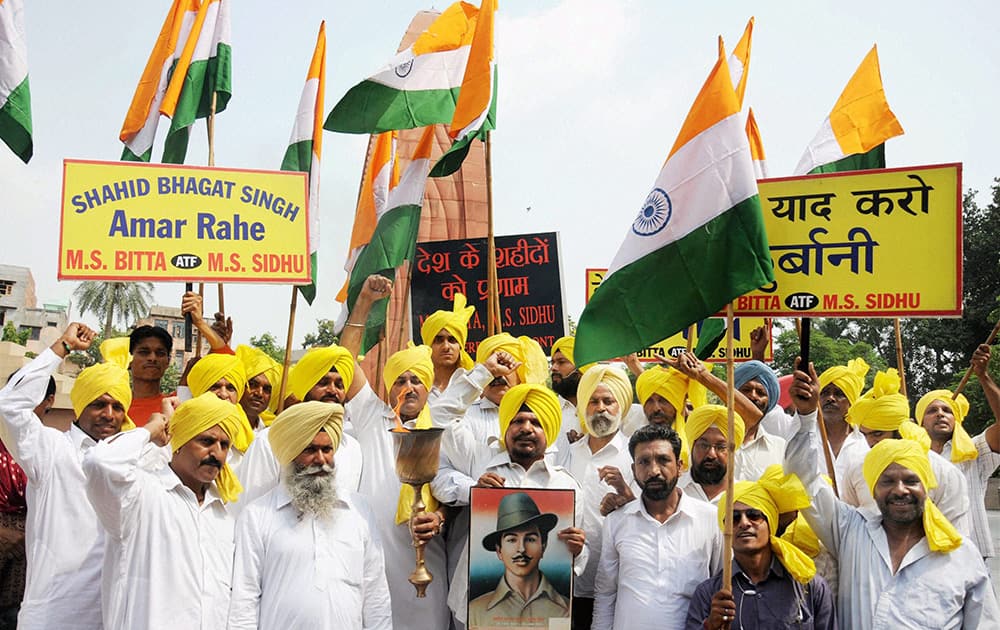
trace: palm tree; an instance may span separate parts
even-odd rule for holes
[[[81,313],[90,313],[104,321],[103,337],[106,338],[111,334],[113,322],[117,321],[127,325],[146,316],[153,298],[153,284],[149,282],[116,282],[82,281],[74,291],[74,296],[78,302],[78,307]]]

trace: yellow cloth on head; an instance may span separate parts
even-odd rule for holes
[[[919,443],[909,440],[886,439],[876,444],[866,455],[863,466],[863,474],[870,491],[874,497],[874,488],[880,476],[890,464],[896,463],[913,472],[919,477],[924,486],[926,492],[936,487],[937,483],[926,452]],[[929,548],[933,551],[949,552],[960,546],[962,537],[929,497],[924,502],[923,525]]]
[[[129,351],[130,337],[115,337],[103,341],[100,345],[100,353],[106,363],[113,363],[127,370],[131,362],[131,355]]]
[[[217,425],[228,435],[233,445],[239,440],[248,444],[252,436],[247,436],[245,432],[251,431],[244,417],[239,415],[239,406],[220,399],[210,391],[181,404],[176,410],[169,424],[171,436],[171,448],[175,452],[203,432]],[[221,498],[228,503],[235,502],[242,491],[242,486],[226,461],[222,466],[215,482]]]
[[[636,380],[635,387],[640,404],[644,405],[651,395],[655,393],[667,400],[674,407],[676,414],[673,428],[680,436],[682,443],[682,452],[681,457],[684,465],[690,465],[690,445],[688,439],[684,416],[685,398],[691,401],[693,408],[697,408],[707,403],[707,389],[697,381],[691,379],[676,369],[657,366],[643,372]]]
[[[625,372],[620,368],[608,365],[596,365],[581,376],[577,391],[577,415],[585,432],[589,433],[586,416],[588,403],[598,385],[606,385],[619,406],[619,415],[622,420],[628,412],[632,401],[632,386]]]
[[[342,438],[344,409],[340,404],[311,401],[296,404],[282,412],[275,420],[268,432],[268,441],[277,460],[282,466],[286,466],[302,453],[322,429],[330,436],[334,452],[338,448]]]
[[[936,400],[947,403],[954,415],[955,423],[951,442],[952,446],[951,461],[956,464],[961,462],[973,460],[978,457],[978,451],[972,439],[964,428],[963,423],[969,409],[969,403],[965,396],[960,393],[954,400],[951,390],[933,390],[921,397],[916,406],[915,413],[917,423],[922,427],[924,415],[928,406]]]
[[[728,438],[728,412],[725,406],[710,404],[705,404],[692,411],[686,421],[686,430],[688,441],[693,444],[699,438],[710,428],[714,427],[719,429],[724,436]],[[734,425],[735,435],[733,436],[734,450],[738,450],[742,445],[746,431],[744,422],[741,416],[734,411]]]
[[[775,535],[778,527],[778,514],[802,509],[810,505],[810,500],[803,486],[795,475],[784,475],[780,465],[771,465],[757,482],[740,481],[734,485],[733,502],[741,502],[764,513],[770,528],[770,544],[773,551],[778,557],[785,568],[796,581],[806,585],[815,575],[816,568],[812,558],[795,545]],[[721,529],[725,529],[726,502],[724,494],[720,499],[718,509],[718,521]]]
[[[909,419],[909,405],[907,399],[899,393],[901,380],[896,369],[891,368],[884,372],[878,372],[875,377],[873,387],[850,406],[847,416],[847,421],[854,426],[865,426],[872,430],[887,431],[896,431],[902,423]]]
[[[483,339],[477,349],[476,362],[483,363],[495,352],[506,351],[522,364],[516,371],[521,383],[540,384],[545,382],[549,374],[549,367],[548,360],[538,342],[527,336],[514,337],[507,333],[500,333]]]
[[[466,352],[465,347],[468,337],[468,323],[475,310],[475,306],[466,306],[467,300],[465,294],[455,293],[452,311],[442,310],[436,311],[426,318],[421,327],[421,337],[424,345],[431,346],[434,338],[440,331],[445,330],[453,336],[458,341],[460,348],[459,365],[467,370],[471,370],[474,366],[472,359]]]
[[[547,441],[547,448],[555,444],[561,425],[561,408],[557,396],[547,387],[536,384],[519,384],[509,389],[502,399],[499,408],[499,423],[501,446],[506,449],[505,436],[511,422],[525,404],[538,417]]]
[[[260,418],[265,426],[269,426],[275,419],[274,413],[277,409],[279,400],[281,380],[283,365],[258,348],[240,344],[235,351],[243,366],[248,381],[259,375],[265,375],[272,389],[272,393],[269,403],[268,408],[261,413]]]
[[[387,361],[383,370],[383,380],[387,393],[391,392],[391,388],[398,377],[408,371],[414,373],[429,393],[433,382],[433,364],[431,360],[431,349],[425,345],[414,346],[411,342],[408,348],[395,352]],[[407,522],[411,519],[414,494],[412,486],[402,483],[397,504],[396,525]],[[416,429],[428,429],[433,425],[428,406],[425,404],[419,413],[414,424]],[[431,493],[430,484],[422,486],[421,495],[427,511],[435,511],[439,504]],[[395,408],[399,402],[390,400],[389,404]]]
[[[339,346],[330,346],[310,349],[289,371],[287,393],[294,396],[300,401],[304,401],[306,395],[328,372],[335,370],[342,378],[345,391],[350,389],[354,377],[355,363],[354,358],[348,350]]]
[[[210,390],[215,383],[224,378],[236,388],[237,401],[242,397],[248,379],[242,363],[237,356],[228,354],[212,353],[198,359],[198,360],[188,373],[187,381],[193,397],[197,397]]]
[[[848,361],[847,366],[834,366],[824,371],[819,377],[819,383],[820,391],[828,385],[832,383],[842,390],[852,405],[857,400],[863,390],[865,379],[870,367],[861,357]]]
[[[822,549],[821,544],[818,537],[809,525],[802,513],[800,512],[795,519],[786,529],[781,538],[798,548],[811,558],[816,558]]]
[[[70,393],[70,398],[77,419],[86,407],[101,396],[107,394],[120,403],[127,412],[121,426],[121,431],[127,431],[135,428],[134,422],[128,417],[127,413],[132,401],[132,393],[127,370],[114,363],[109,362],[95,365],[84,369],[77,378]]]
[[[559,351],[564,355],[569,362],[573,364],[582,375],[595,364],[592,363],[584,366],[577,366],[575,363],[574,353],[575,349],[575,336],[565,336],[556,340],[553,344],[550,350],[550,357],[554,357],[555,352]]]

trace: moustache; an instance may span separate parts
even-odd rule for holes
[[[519,554],[510,558],[514,562],[524,562],[526,563],[531,561],[533,557],[523,554]]]
[[[201,465],[213,466],[221,469],[223,463],[219,462],[213,455],[213,457],[209,457],[201,461],[200,464]]]
[[[313,476],[318,475],[326,475],[334,473],[334,466],[323,464],[316,464],[318,465],[307,466],[296,471],[297,475]]]

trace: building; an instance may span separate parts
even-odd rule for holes
[[[39,308],[36,292],[35,284],[30,268],[0,264],[0,329],[10,323],[19,331],[29,330],[27,348],[29,352],[38,353],[57,339],[68,324],[69,303],[45,302]]]
[[[173,354],[172,361],[182,373],[187,361],[194,357],[194,352],[184,353],[184,338],[185,320],[179,307],[174,307],[155,305],[150,308],[148,316],[134,323],[133,328],[144,325],[159,327],[169,332],[173,340]],[[202,340],[202,350],[201,355],[207,354],[210,349],[206,341]],[[200,337],[195,329],[193,343]]]

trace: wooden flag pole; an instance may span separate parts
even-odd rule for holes
[[[208,166],[215,167],[214,138],[214,120],[216,112],[217,102],[217,93],[213,89],[209,115],[206,119],[208,142]],[[219,312],[225,314],[225,304],[223,282],[218,283],[218,306]]]
[[[491,155],[491,132],[487,131],[485,147],[485,166],[487,178],[488,233],[487,237],[488,289],[488,311],[487,334],[491,336],[502,331],[500,316],[500,311],[496,262],[496,252],[494,234]]]
[[[727,390],[726,394],[727,416],[727,437],[729,453],[735,453],[735,416],[734,357],[733,338],[734,314],[731,301],[727,306],[726,313],[727,322],[726,337],[726,368]],[[723,572],[722,589],[731,590],[732,586],[733,503],[734,481],[734,461],[731,461],[726,471],[726,497],[724,527]]]
[[[687,333],[686,346],[687,352],[691,352],[694,346],[693,341],[696,331],[696,323],[689,326]]]
[[[195,358],[200,358],[202,351],[202,339],[200,330],[196,330],[195,343]],[[199,295],[202,299],[202,304],[205,305],[203,300],[205,291],[205,287],[204,283],[199,283],[198,287],[198,291]]]
[[[279,414],[285,407],[285,400],[287,396],[287,380],[291,358],[293,339],[294,326],[297,304],[298,287],[293,285],[290,305],[290,309],[286,339],[286,344],[284,356],[278,402],[276,409]]]
[[[972,374],[972,369],[970,365],[953,394],[953,399],[955,399],[963,390],[967,384]],[[985,342],[985,345],[989,345],[993,343],[1000,332],[1000,320],[998,320],[997,324],[996,324]]]
[[[409,302],[412,277],[412,261],[406,260],[404,263],[407,269],[403,291],[399,332],[396,351],[402,350],[406,348],[407,332],[407,320],[410,313]],[[391,306],[387,304],[387,309]]]
[[[905,372],[903,357],[903,349],[901,331],[901,325],[900,318],[896,317],[894,320],[895,344],[896,355],[898,370],[901,382],[900,387],[900,393],[907,398],[907,392]]]

